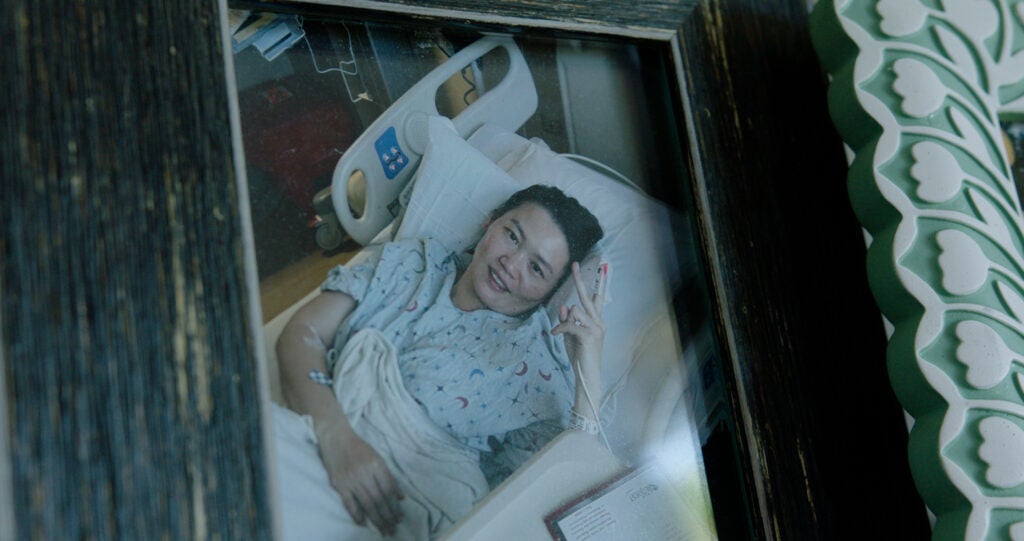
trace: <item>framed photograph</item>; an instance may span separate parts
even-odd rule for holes
[[[481,456],[471,465],[484,471],[490,488],[475,494],[472,507],[445,511],[446,521],[430,525],[430,535],[454,539],[546,536],[545,515],[631,468],[643,467],[660,488],[631,510],[618,508],[615,521],[577,523],[577,532],[606,529],[641,509],[660,509],[675,536],[714,539],[718,528],[753,527],[747,510],[721,511],[716,527],[705,463],[737,473],[741,464],[703,459],[702,447],[736,454],[733,423],[698,238],[692,178],[685,153],[686,129],[674,59],[657,43],[608,34],[521,28],[484,21],[452,25],[446,18],[351,10],[337,6],[229,2],[232,51],[267,352],[284,538],[315,537],[314,502],[297,501],[316,491],[293,461],[298,453],[280,409],[304,401],[281,382],[305,341],[290,342],[289,327],[339,264],[349,273],[373,272],[368,289],[343,289],[359,301],[345,323],[321,337],[326,371],[341,371],[346,359],[328,362],[364,329],[380,330],[394,344],[404,389],[429,416],[415,421],[445,427],[460,449]],[[406,299],[399,285],[427,288],[431,275],[388,272],[390,251],[429,239],[447,255],[478,261],[477,246],[492,235],[493,211],[514,193],[534,184],[554,187],[580,202],[600,222],[604,236],[590,252],[576,256],[591,292],[602,290],[603,352],[597,389],[574,389],[599,420],[593,439],[561,434],[572,400],[571,335],[555,338],[554,350],[567,349],[563,367],[505,349],[504,342],[538,343],[560,323],[559,309],[581,303],[574,280],[567,280],[512,327],[481,341],[473,322],[484,316],[460,311],[453,319],[435,295],[452,296],[473,272],[452,266],[455,286],[437,282],[440,293]],[[373,444],[406,494],[431,494],[422,473],[401,474],[416,468],[386,440]],[[510,296],[529,283],[512,263],[487,262]],[[348,513],[337,500],[334,513],[318,513],[327,536],[344,537]],[[743,485],[716,482],[716,498],[745,499]],[[367,412],[345,410],[350,422],[376,426]],[[655,535],[639,528],[653,522],[634,516],[631,535]],[[541,408],[557,392],[565,403],[548,414]],[[564,236],[576,235],[573,223],[557,222]],[[333,382],[337,400],[347,404],[341,382]],[[554,217],[564,211],[554,202],[542,206]],[[497,301],[484,305],[487,313],[504,310]],[[356,429],[372,442],[377,429]],[[517,446],[525,434],[532,438],[528,449]],[[314,453],[311,467],[325,468]]]
[[[857,2],[829,0],[817,5],[812,24],[817,50],[835,78],[830,89],[833,118],[852,151],[849,177],[853,206],[869,235],[869,274],[876,299],[892,326],[888,357],[893,386],[911,418],[910,460],[918,488],[936,517],[935,532],[963,539],[1022,538],[1024,531],[1024,372],[1021,367],[1022,319],[1022,230],[1020,157],[1024,115],[1024,57],[1018,44],[1024,27],[1024,4],[1012,1],[984,2],[970,6],[970,16],[960,17],[967,5],[947,1],[941,8],[918,3],[879,2],[874,12],[860,9]]]
[[[907,432],[902,409],[886,380],[884,326],[864,276],[863,238],[842,183],[847,163],[827,115],[824,79],[810,44],[805,0],[597,1],[584,3],[490,2],[232,2],[140,0],[133,10],[68,9],[55,0],[6,2],[0,29],[4,36],[0,154],[4,183],[0,228],[0,538],[278,538],[281,492],[273,450],[274,335],[337,264],[352,264],[385,228],[430,227],[430,218],[412,212],[426,169],[443,170],[460,157],[494,154],[498,143],[519,153],[472,163],[511,178],[591,176],[578,198],[605,220],[640,204],[645,228],[625,246],[612,244],[607,282],[606,320],[623,322],[606,332],[599,429],[581,419],[514,468],[445,531],[451,540],[494,531],[517,538],[523,516],[548,534],[543,520],[569,504],[578,515],[555,518],[574,536],[606,523],[601,507],[620,500],[688,503],[667,525],[723,539],[921,537],[932,531],[906,464]],[[622,195],[609,209],[585,200],[601,197],[592,184]],[[479,223],[468,205],[449,212],[449,218]],[[408,105],[406,95],[421,95],[437,114]],[[415,87],[436,78],[437,91],[417,94]],[[526,155],[552,158],[543,166],[518,160]],[[659,307],[624,311],[646,298]],[[547,376],[515,362],[512,371]],[[434,152],[447,143],[464,152]]]

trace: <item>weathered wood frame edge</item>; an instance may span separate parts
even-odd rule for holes
[[[6,396],[6,372],[3,368],[5,364],[4,351],[0,347],[0,539],[14,539],[17,526],[15,521],[13,495],[13,490],[12,462],[9,432],[9,415]],[[3,325],[3,315],[0,311],[0,344],[4,344]]]
[[[256,367],[259,399],[262,406],[259,410],[261,431],[267,464],[268,509],[271,515],[270,523],[273,530],[273,539],[281,539],[280,505],[277,499],[276,475],[272,469],[275,455],[273,440],[271,412],[267,406],[271,400],[269,373],[270,368],[266,349],[262,345],[265,341],[261,303],[249,188],[242,135],[240,111],[230,30],[228,20],[228,0],[217,0],[217,4],[225,71],[224,76],[227,94],[232,145],[232,161],[235,173],[235,185],[238,196],[238,212],[242,236],[243,268],[245,279],[245,286],[249,299],[248,323],[254,342],[252,353]]]

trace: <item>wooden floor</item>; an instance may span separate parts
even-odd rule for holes
[[[320,253],[314,254],[288,266],[260,282],[261,303],[264,323],[269,321],[293,304],[315,289],[322,283],[330,269],[349,260],[357,252],[351,251],[326,256]]]

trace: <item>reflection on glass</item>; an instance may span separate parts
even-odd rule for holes
[[[602,40],[486,35],[466,30],[348,20],[335,12],[309,13],[254,11],[236,5],[230,21],[272,387],[279,495],[286,538],[305,538],[319,532],[341,539],[376,538],[378,530],[403,538],[481,539],[512,531],[525,538],[588,539],[705,539],[745,529],[745,518],[715,521],[711,503],[742,506],[736,487],[736,457],[699,259],[683,189],[685,173],[664,59],[650,46]],[[559,282],[578,234],[537,201],[491,214],[510,194],[533,183],[556,186],[598,218],[605,237],[579,261],[580,279]]]

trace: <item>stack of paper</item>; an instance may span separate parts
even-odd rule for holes
[[[232,10],[229,14],[229,24],[232,29],[232,44],[233,50],[236,54],[250,45],[255,47],[267,61],[271,61],[304,37],[305,33],[296,16],[267,13],[259,13],[253,14],[246,11]]]

